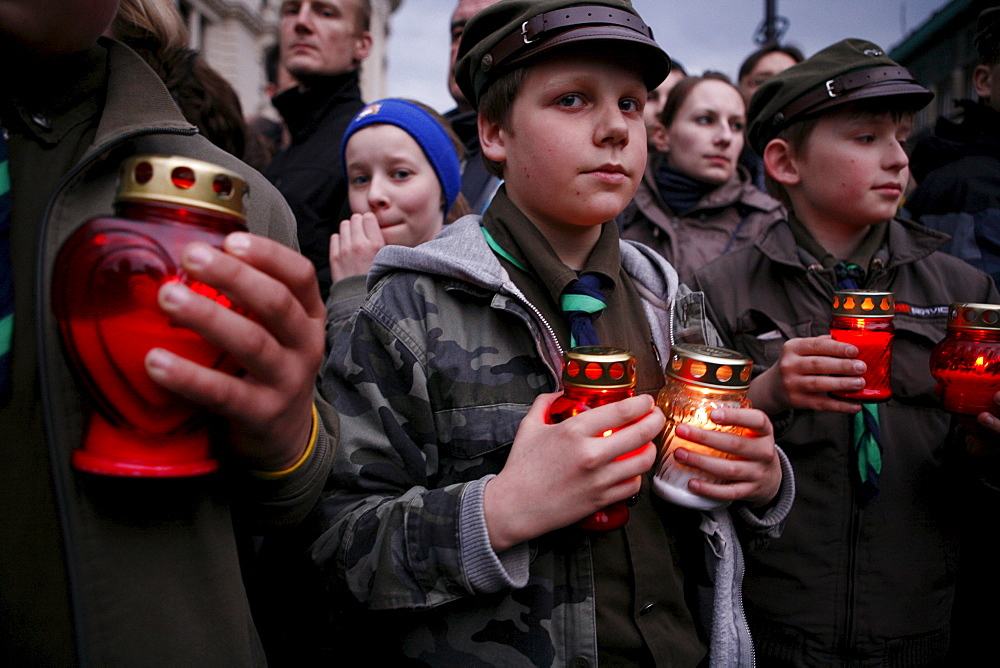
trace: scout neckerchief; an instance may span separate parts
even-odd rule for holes
[[[568,284],[561,294],[560,305],[570,327],[571,336],[570,347],[599,345],[599,339],[593,324],[606,307],[606,298],[603,291],[601,277],[595,274],[586,272],[577,272],[577,279]],[[495,253],[526,273],[526,267],[503,248],[499,244],[485,227],[480,227],[488,244]]]
[[[852,433],[853,446],[859,477],[861,495],[866,500],[879,497],[879,478],[882,468],[882,459],[883,445],[880,431],[879,404],[871,402],[859,402],[862,410],[854,415]],[[859,265],[847,262],[839,262],[834,267],[838,290],[855,290],[864,283],[865,272]]]

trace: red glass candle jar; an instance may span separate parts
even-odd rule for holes
[[[930,372],[941,385],[941,396],[944,409],[950,412],[969,415],[977,415],[983,412],[997,412],[998,408],[992,397],[1000,390],[1000,305],[972,303],[956,303],[951,305],[946,337],[933,349],[930,360]]]
[[[720,458],[732,458],[730,454],[678,437],[675,432],[676,426],[683,423],[705,429],[742,435],[746,430],[741,427],[715,424],[709,417],[713,410],[724,408],[750,408],[751,404],[746,396],[750,380],[753,362],[733,350],[694,344],[675,344],[671,350],[671,359],[667,369],[667,383],[658,395],[657,404],[664,413],[667,421],[665,428],[656,441],[661,459],[653,480],[654,490],[664,499],[681,506],[703,510],[709,510],[727,505],[728,502],[697,495],[689,489],[688,482],[695,478],[716,482],[721,482],[675,460],[674,453],[679,446],[694,452]]]
[[[835,292],[833,303],[833,315],[830,332],[833,339],[854,345],[859,351],[858,359],[866,363],[867,369],[863,376],[866,384],[862,390],[830,393],[838,398],[866,402],[887,401],[892,395],[890,383],[891,373],[891,346],[894,330],[893,319],[895,308],[893,292],[884,292],[847,290]]]
[[[613,347],[585,346],[573,348],[565,354],[562,381],[564,393],[553,402],[548,412],[548,422],[555,424],[590,409],[634,396],[636,380],[636,363],[632,354],[625,350]],[[607,506],[577,523],[581,528],[594,531],[604,531],[617,529],[625,525],[629,518],[627,502],[623,500]],[[610,435],[614,430],[609,430],[604,436]],[[630,456],[634,453],[628,453],[622,457]]]
[[[157,303],[158,290],[166,282],[183,282],[193,290],[231,308],[230,300],[207,285],[189,280],[179,262],[185,245],[197,240],[221,249],[226,234],[246,228],[242,205],[247,185],[237,174],[203,161],[165,156],[138,156],[123,163],[115,205],[116,216],[91,218],[64,243],[57,258],[53,278],[53,305],[69,360],[97,407],[90,417],[83,445],[73,453],[73,466],[88,472],[116,476],[174,477],[206,474],[219,468],[211,454],[205,416],[200,409],[151,381],[143,362],[149,350],[158,346],[208,367],[236,373],[239,366],[221,350],[191,330],[174,324]]]

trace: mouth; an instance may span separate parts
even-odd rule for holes
[[[628,179],[629,175],[628,171],[621,165],[615,164],[604,164],[597,168],[589,171],[588,173],[610,182],[617,183]]]
[[[902,194],[903,188],[899,183],[887,183],[885,184],[881,184],[872,188],[877,192],[887,194],[895,195],[897,196]]]
[[[713,164],[727,165],[731,163],[731,161],[729,157],[722,155],[708,155],[704,157],[707,161]]]

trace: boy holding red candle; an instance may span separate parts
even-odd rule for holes
[[[702,317],[702,298],[679,285],[674,270],[650,249],[619,240],[614,219],[633,197],[645,167],[644,100],[667,74],[669,60],[626,0],[503,0],[478,13],[465,27],[455,77],[479,115],[480,143],[494,173],[506,179],[484,216],[466,216],[418,248],[389,247],[379,253],[369,277],[370,295],[334,344],[322,383],[342,416],[341,449],[320,509],[325,530],[311,549],[332,583],[362,605],[361,627],[378,630],[378,647],[395,663],[405,656],[432,665],[672,665],[751,663],[753,650],[740,607],[742,558],[734,520],[761,534],[776,530],[791,501],[791,480],[784,474],[765,414],[749,409],[724,411],[715,420],[748,428],[745,436],[715,434],[684,425],[683,437],[741,455],[740,462],[689,454],[686,462],[733,482],[727,485],[704,483],[696,491],[737,503],[703,515],[667,505],[650,494],[650,470],[656,454],[648,443],[664,425],[649,396],[664,384],[663,365],[674,338],[716,339]],[[544,419],[558,389],[562,352],[572,346],[596,344],[629,349],[637,359],[638,396],[590,410],[554,425]],[[578,520],[641,491],[624,528],[591,533],[574,526]],[[600,318],[569,303],[607,304]],[[360,642],[369,663],[374,645]]]
[[[797,498],[781,538],[748,559],[745,601],[761,664],[767,665],[925,665],[942,663],[949,650],[962,508],[960,449],[948,446],[950,416],[940,409],[927,363],[932,348],[944,335],[951,302],[996,302],[1000,297],[988,276],[936,250],[947,237],[895,217],[908,177],[908,158],[904,149],[914,112],[927,104],[933,95],[874,44],[849,38],[766,81],[753,98],[748,115],[750,142],[763,157],[771,188],[789,207],[789,218],[772,226],[755,245],[709,265],[696,275],[695,285],[707,293],[711,315],[727,345],[753,358],[758,375],[749,391],[754,404],[776,418],[780,443],[792,460],[798,483]],[[826,393],[855,391],[865,386],[858,348],[828,337],[834,291],[844,289],[893,292],[895,296],[895,336],[892,348],[892,398],[884,403],[857,404],[836,399]],[[991,427],[997,421],[984,415],[980,422]]]

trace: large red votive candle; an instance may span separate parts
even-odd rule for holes
[[[74,451],[72,462],[77,469],[102,475],[140,477],[174,477],[207,474],[219,468],[211,454],[205,414],[197,407],[157,385],[149,377],[144,364],[147,353],[156,346],[208,367],[234,373],[240,368],[228,355],[193,331],[175,324],[157,304],[158,292],[163,283],[177,282],[229,308],[233,308],[226,296],[186,276],[180,260],[184,247],[196,240],[221,249],[226,234],[245,229],[243,210],[244,181],[234,172],[197,160],[164,156],[140,156],[123,162],[114,215],[87,220],[64,244],[55,262],[52,301],[69,361],[97,410],[92,412],[82,446]]]
[[[618,348],[595,346],[585,346],[572,349],[564,355],[563,383],[564,393],[551,404],[547,417],[549,422],[555,424],[588,410],[633,396],[636,382],[636,361],[630,352]],[[626,501],[622,500],[604,508],[578,522],[580,528],[593,531],[606,531],[620,528],[628,522],[629,512]],[[610,435],[615,430],[609,430],[604,436]],[[634,452],[622,456],[630,457]]]
[[[894,330],[893,319],[895,307],[893,293],[868,291],[836,291],[833,301],[833,315],[830,332],[833,339],[854,345],[859,351],[858,359],[866,363],[867,369],[863,376],[866,384],[862,390],[830,393],[843,399],[866,402],[887,401],[892,395],[891,385],[891,347]]]
[[[973,303],[956,303],[951,305],[946,337],[935,346],[930,359],[930,372],[941,385],[941,396],[944,409],[957,414],[977,415],[983,412],[996,412],[998,408],[992,397],[1000,390],[1000,305]]]

